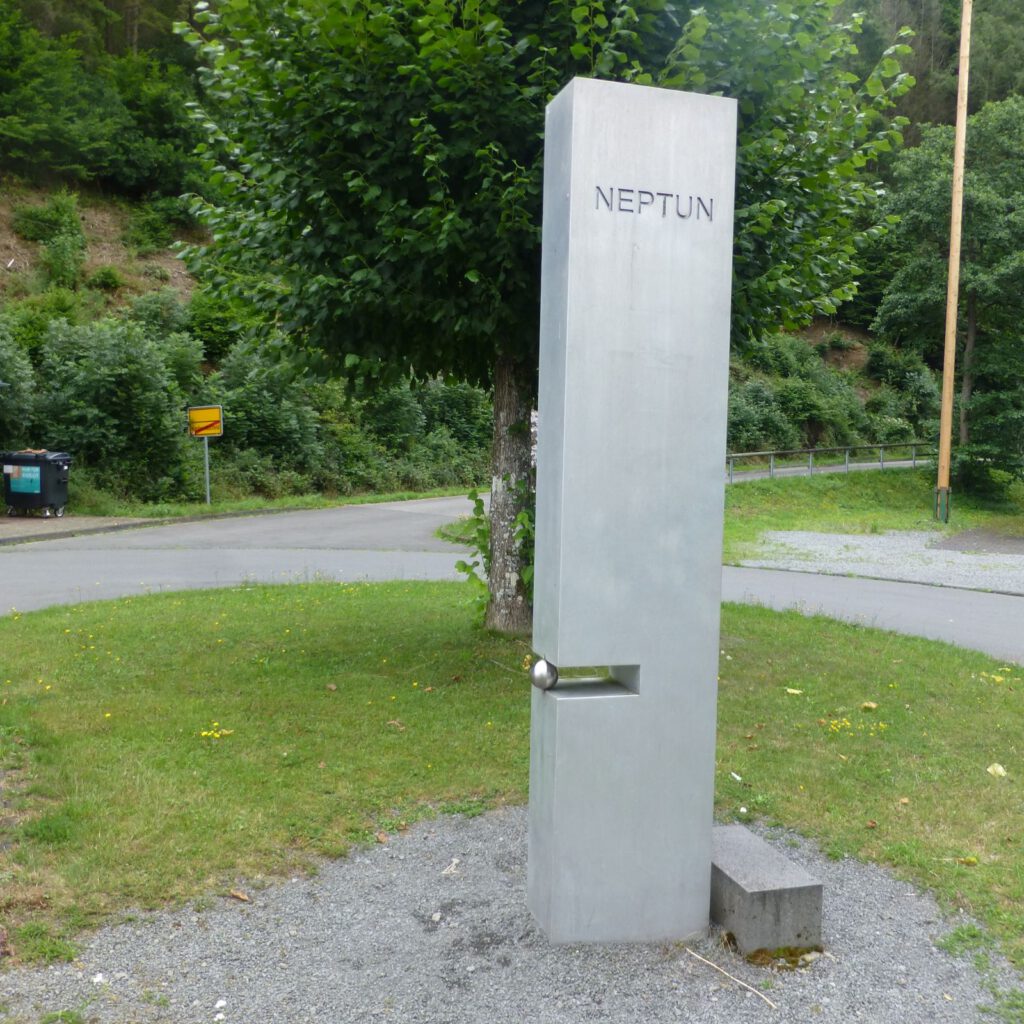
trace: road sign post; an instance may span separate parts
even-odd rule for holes
[[[189,407],[187,411],[189,432],[190,436],[203,438],[204,444],[204,471],[206,504],[211,505],[209,457],[209,438],[223,436],[223,410],[221,405],[213,406]]]

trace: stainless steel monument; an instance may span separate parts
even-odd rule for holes
[[[733,100],[576,78],[550,104],[546,116],[534,636],[536,653],[563,672],[557,686],[540,666],[532,706],[528,904],[549,938],[557,942],[655,941],[688,937],[707,929],[709,914],[735,154],[736,108]],[[589,683],[566,679],[565,670],[600,666]]]

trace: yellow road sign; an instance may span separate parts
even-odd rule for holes
[[[218,437],[223,435],[223,419],[222,406],[188,407],[188,423],[190,435],[194,437]]]

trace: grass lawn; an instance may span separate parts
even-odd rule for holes
[[[253,889],[286,872],[309,869],[355,842],[378,841],[417,818],[449,810],[473,811],[526,798],[530,691],[524,666],[527,642],[494,637],[475,626],[474,591],[466,584],[319,584],[157,595],[0,618],[0,760],[9,846],[0,850],[0,914],[19,958],[44,960],[70,956],[76,931],[128,908],[227,896],[233,888]],[[1018,963],[1024,963],[1024,670],[939,644],[758,608],[727,606],[723,621],[716,807],[724,821],[756,817],[816,836],[830,854],[871,858],[936,891],[946,905],[969,909]]]
[[[981,527],[1012,536],[1024,536],[1024,486],[1017,483],[1003,500],[986,500],[954,493],[950,524],[937,523],[933,515],[935,478],[932,469],[900,469],[784,478],[736,483],[726,488],[724,560],[732,564],[752,555],[763,531],[805,530],[842,533],[875,533],[891,530],[941,530],[953,532]]]

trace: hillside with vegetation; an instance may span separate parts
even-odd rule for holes
[[[489,473],[492,367],[467,339],[501,329],[500,287],[487,298],[497,312],[471,311],[471,291],[490,286],[458,246],[444,255],[444,273],[460,282],[450,312],[442,289],[425,278],[421,302],[392,320],[359,304],[371,271],[342,269],[331,280],[348,280],[343,304],[297,257],[290,272],[260,233],[282,223],[316,179],[291,180],[287,159],[264,165],[273,132],[285,139],[287,106],[249,124],[244,89],[227,90],[228,53],[246,75],[246,49],[218,49],[247,16],[238,5],[112,0],[84,6],[69,0],[20,0],[0,13],[0,375],[0,448],[46,447],[73,452],[80,496],[103,508],[102,494],[143,501],[194,500],[201,496],[200,448],[184,435],[185,406],[223,403],[227,433],[214,444],[215,496],[326,494],[480,483]],[[778,199],[748,194],[738,235],[735,338],[731,370],[729,445],[731,451],[933,440],[937,424],[947,180],[959,5],[951,0],[856,5],[865,17],[843,37],[853,4],[800,0],[800,17],[834,35],[799,75],[845,75],[862,83],[841,102],[869,102],[877,135],[845,168],[831,154],[814,173],[823,191],[845,177],[863,182],[840,204],[817,210],[817,227],[797,244],[800,220],[785,212],[804,200],[774,171]],[[1020,338],[1024,104],[1009,0],[978,0],[973,115],[967,188],[958,467],[981,466],[983,480],[1024,470],[1024,352]],[[718,89],[690,51],[707,49],[709,62],[775,28],[771,4],[757,18],[719,0],[682,29],[692,67],[641,37],[645,61],[665,60],[664,84]],[[352,195],[371,232],[389,187],[399,196],[406,183],[374,185],[353,169],[333,197],[340,211]],[[440,212],[425,210],[401,243],[423,263],[440,258]],[[795,136],[811,129],[791,99],[761,86]],[[432,152],[419,186],[453,155],[422,135],[417,159]],[[318,127],[294,136],[309,143],[302,174],[313,173]],[[335,259],[327,239],[312,244],[312,261]],[[507,229],[532,238],[536,224],[501,224],[496,239]],[[577,20],[574,31],[599,37],[600,23]],[[259,194],[256,220],[234,213]],[[406,354],[388,332],[417,336]],[[758,241],[789,234],[790,250]],[[825,165],[841,170],[830,184]]]

